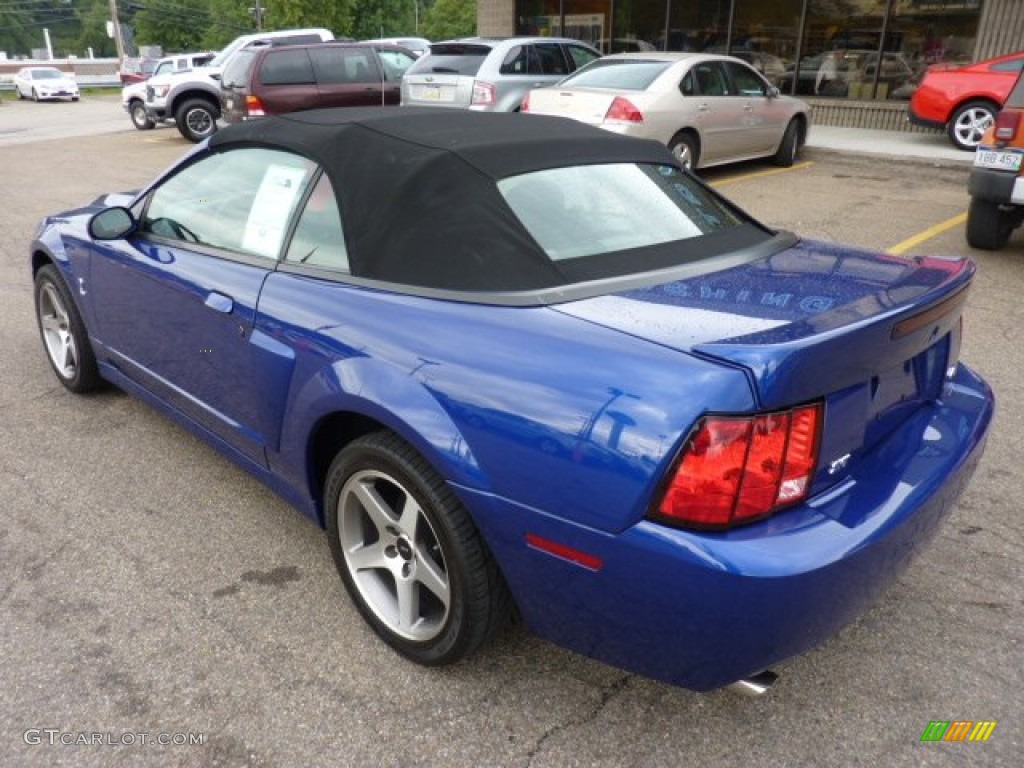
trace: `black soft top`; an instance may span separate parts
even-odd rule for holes
[[[569,119],[531,115],[424,108],[387,107],[314,110],[231,125],[210,138],[211,150],[246,144],[288,149],[314,160],[324,168],[336,192],[346,234],[349,261],[353,276],[428,289],[501,292],[541,290],[612,276],[605,266],[581,264],[587,259],[553,262],[526,230],[498,192],[496,180],[536,170],[579,165],[630,162],[676,165],[671,153],[659,143],[622,137]],[[629,259],[628,273],[644,272],[644,260]]]

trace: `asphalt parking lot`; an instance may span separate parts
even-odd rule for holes
[[[700,695],[627,674],[551,646],[516,627],[476,658],[452,668],[428,670],[407,664],[375,639],[346,598],[322,532],[249,476],[136,400],[115,390],[84,398],[64,392],[50,371],[35,328],[27,249],[40,216],[92,200],[102,192],[136,188],[192,147],[172,128],[135,132],[116,99],[105,99],[113,116],[105,130],[65,140],[10,127],[32,110],[52,121],[75,121],[78,104],[0,104],[0,572],[0,766],[873,766],[1015,766],[1020,764],[1024,710],[1024,519],[1021,515],[1024,443],[1024,302],[1024,231],[998,254],[969,250],[963,238],[967,167],[963,162],[910,161],[811,149],[792,170],[756,163],[708,171],[705,178],[764,222],[806,235],[904,254],[970,254],[979,269],[967,311],[962,358],[981,372],[997,392],[998,412],[981,467],[944,530],[879,604],[822,647],[776,668],[782,679],[767,696],[750,700],[727,690]],[[932,720],[997,721],[987,743],[922,743],[921,735]]]

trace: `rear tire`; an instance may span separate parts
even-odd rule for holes
[[[1005,246],[1014,228],[1014,221],[1012,216],[1009,212],[1001,210],[997,204],[991,201],[972,198],[970,203],[966,225],[966,240],[971,247],[983,250],[999,250]]]
[[[175,121],[179,131],[183,137],[192,142],[197,143],[213,135],[217,129],[216,121],[219,116],[219,111],[206,100],[199,98],[187,99],[175,112]]]
[[[966,151],[974,151],[980,143],[985,131],[993,124],[998,107],[990,101],[982,100],[968,101],[956,109],[947,125],[947,132],[950,139],[957,148]]]
[[[782,167],[791,167],[796,160],[801,142],[801,128],[797,119],[792,119],[788,125],[778,148],[772,160],[775,165]]]
[[[674,136],[668,144],[668,148],[682,166],[688,170],[695,171],[699,162],[699,147],[697,139],[689,132],[685,131],[681,131]]]
[[[392,433],[384,431],[368,434],[345,447],[333,461],[327,475],[325,495],[327,533],[334,560],[346,588],[363,618],[388,645],[410,660],[428,666],[450,664],[472,653],[508,622],[512,599],[497,566],[464,507],[444,480],[413,448]]]

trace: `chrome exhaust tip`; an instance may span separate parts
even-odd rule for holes
[[[761,696],[767,693],[779,678],[779,675],[769,670],[766,670],[754,675],[739,680],[729,685],[728,688],[743,695],[752,697]]]

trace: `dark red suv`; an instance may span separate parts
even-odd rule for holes
[[[238,51],[221,76],[221,99],[223,117],[228,123],[270,115],[324,107],[398,105],[400,98],[400,84],[403,73],[417,59],[413,53],[399,46],[390,44],[333,42],[279,47],[257,45]]]

